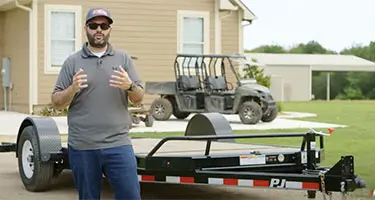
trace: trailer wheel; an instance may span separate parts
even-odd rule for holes
[[[154,117],[153,119],[152,115],[146,115],[144,121],[146,127],[152,127],[154,122]]]
[[[141,120],[140,119],[138,116],[134,115],[130,115],[131,119],[132,119],[132,123],[135,124],[139,124]]]
[[[242,103],[239,109],[239,114],[238,112],[241,122],[244,124],[257,124],[260,120],[262,116],[262,109],[260,105],[257,102],[253,101],[246,101]]]
[[[19,173],[22,181],[27,191],[36,192],[45,191],[49,189],[51,185],[53,177],[54,171],[54,163],[45,163],[41,162],[40,157],[40,147],[39,142],[36,136],[36,133],[33,126],[26,126],[23,130],[20,136],[17,149],[18,153],[18,157]]]
[[[164,98],[158,98],[154,100],[151,105],[151,113],[155,120],[164,121],[169,119],[173,112],[173,108],[172,104],[168,99]]]

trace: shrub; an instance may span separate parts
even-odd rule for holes
[[[270,81],[271,80],[271,76],[267,75],[264,74],[264,68],[261,68],[255,65],[250,65],[250,66],[243,69],[244,73],[243,77],[241,78],[248,79],[254,79],[258,82],[257,83],[266,87],[269,88],[271,84]],[[257,62],[255,59],[251,60],[255,63]]]
[[[62,109],[57,109],[51,105],[49,105],[47,106],[42,109],[41,110],[39,114],[43,116],[66,116],[68,112],[68,108]]]
[[[278,112],[282,112],[283,108],[282,103],[280,102],[276,102],[278,110]]]
[[[42,108],[39,114],[39,115],[46,116],[67,116],[68,112],[68,107],[67,107],[63,109],[57,109],[50,104],[43,108]],[[143,105],[138,105],[132,104],[129,100],[129,108],[132,107],[139,107]]]

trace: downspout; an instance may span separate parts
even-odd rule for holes
[[[15,5],[16,7],[29,12],[29,104],[29,113],[27,114],[32,114],[33,110],[33,87],[36,87],[32,84],[33,82],[33,67],[34,62],[33,53],[34,48],[33,37],[33,32],[34,24],[32,8],[22,5],[17,1],[19,0],[15,0]],[[32,5],[34,5],[34,2],[32,2]]]
[[[222,46],[221,41],[221,33],[222,29],[221,28],[222,24],[220,17],[220,13],[219,2],[217,1],[215,1],[215,10],[214,14],[215,18],[215,33],[214,31],[215,37],[215,53],[220,55]]]
[[[245,27],[251,25],[251,22],[245,20],[243,16],[245,11],[244,10],[240,8],[238,11],[238,24],[239,34],[238,38],[239,38],[238,44],[239,48],[239,53],[241,54],[245,54],[244,45],[244,33]],[[244,71],[243,70],[244,66],[242,65],[240,65],[239,70],[240,75],[242,76],[244,75]],[[243,24],[243,22],[249,22],[247,23]]]
[[[215,8],[214,9],[214,16],[215,20],[214,29],[214,37],[215,45],[214,50],[215,54],[221,54],[222,52],[222,22],[220,16],[220,9],[219,0],[216,0],[214,4]],[[218,62],[215,64],[214,75],[222,74],[221,73],[220,62]]]

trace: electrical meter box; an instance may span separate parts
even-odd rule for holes
[[[10,69],[10,62],[9,58],[3,58],[2,63],[1,76],[2,74],[2,86],[5,87],[10,87],[11,82]]]

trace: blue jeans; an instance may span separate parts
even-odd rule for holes
[[[120,199],[139,200],[140,198],[140,189],[137,171],[137,165],[133,149],[131,145],[127,145],[118,147],[98,150],[76,150],[69,146],[68,149],[70,166],[73,173],[73,177],[74,183],[78,191],[80,200],[87,200],[100,199],[102,180],[102,174],[103,172],[113,189],[114,193],[114,198],[120,200]]]

